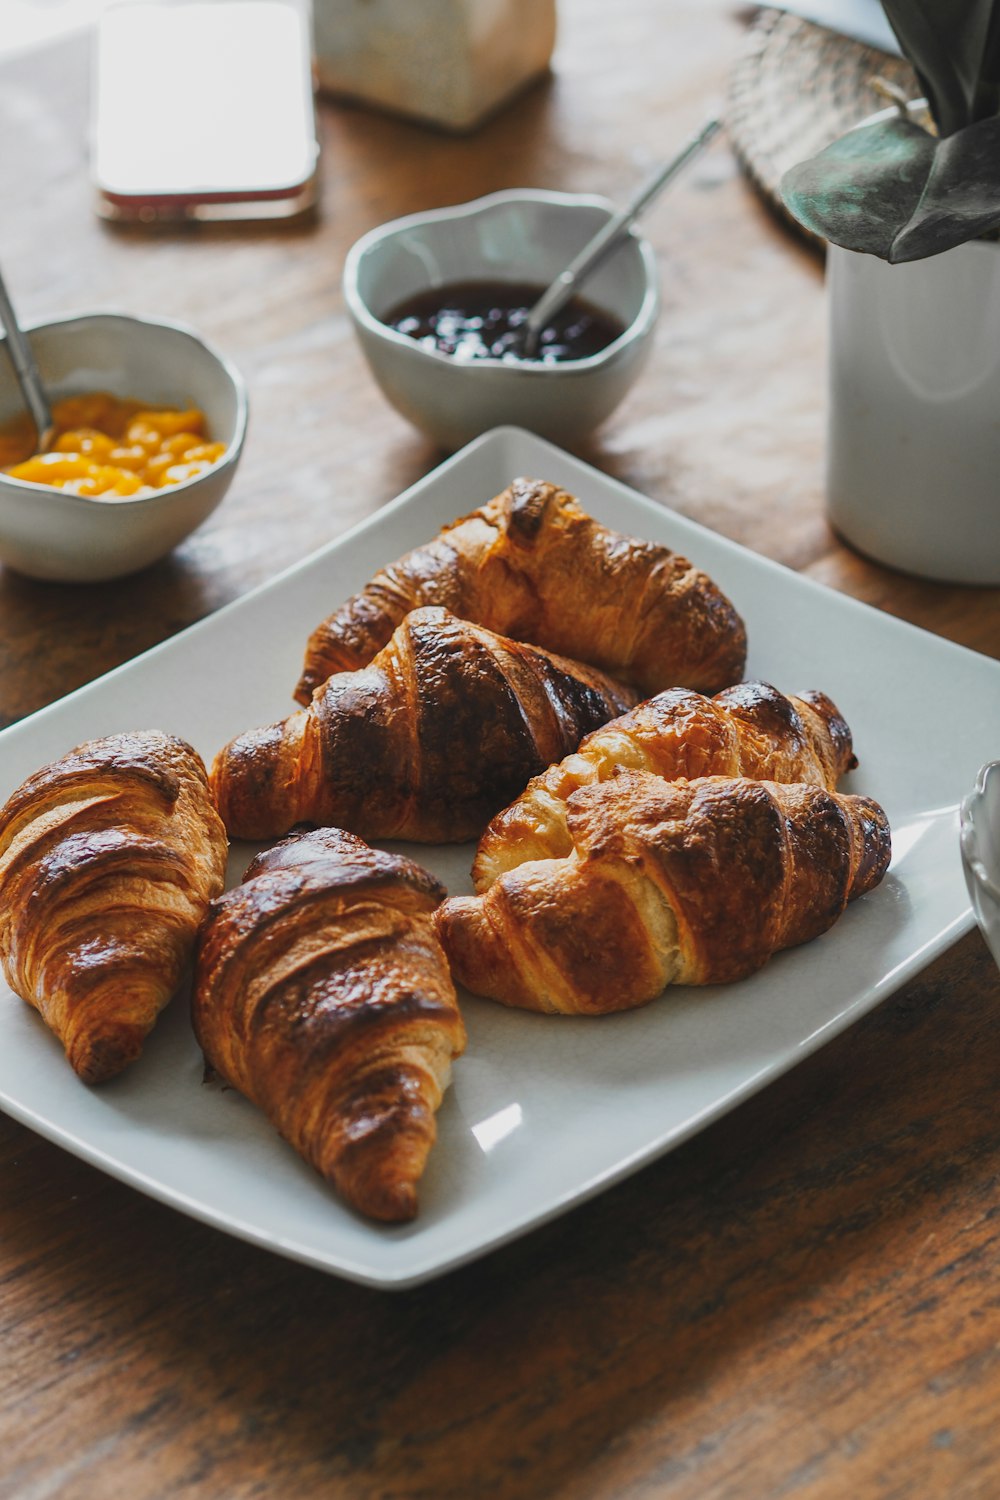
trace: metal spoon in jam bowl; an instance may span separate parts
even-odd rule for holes
[[[667,162],[658,166],[627,205],[603,226],[553,281],[530,310],[523,324],[523,356],[530,359],[536,356],[541,335],[586,279],[617,246],[637,217],[679,173],[688,162],[715,137],[721,128],[721,120],[712,118]]]

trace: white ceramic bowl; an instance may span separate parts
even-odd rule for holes
[[[411,215],[370,231],[351,248],[345,264],[344,287],[347,306],[367,361],[390,404],[443,448],[453,449],[499,424],[525,427],[563,445],[584,440],[617,406],[641,370],[647,356],[659,308],[655,261],[650,244],[633,232],[582,286],[580,295],[624,324],[623,334],[595,356],[556,364],[486,359],[465,362],[424,347],[380,321],[409,296],[430,288],[465,281],[550,283],[615,211],[603,198],[533,190],[511,190],[452,207]]]
[[[189,329],[172,323],[113,313],[92,313],[37,325],[26,329],[50,398],[97,390],[173,407],[197,406],[205,413],[208,436],[227,445],[225,455],[204,474],[148,496],[106,501],[20,481],[0,472],[0,562],[37,579],[76,582],[106,581],[141,569],[169,552],[217,507],[229,486],[242,449],[248,408],[242,379],[233,366]],[[0,425],[11,420],[24,408],[10,359],[0,354]]]
[[[961,810],[961,848],[966,881],[976,917],[996,961],[1000,966],[1000,760],[985,764],[980,771],[976,788],[963,802]]]

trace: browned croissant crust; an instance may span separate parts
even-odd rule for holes
[[[507,490],[382,571],[315,630],[308,643],[304,670],[295,695],[302,704],[331,673],[357,669],[369,663],[410,609],[436,604],[490,629],[598,667],[650,694],[676,684],[711,693],[742,678],[746,648],[745,626],[730,602],[705,574],[668,548],[611,531],[586,515],[575,498],[549,482],[516,479]]]
[[[169,735],[152,731],[116,735],[85,743],[24,781],[0,811],[0,959],[9,986],[36,1009],[61,1041],[76,1073],[91,1085],[110,1078],[136,1058],[158,1014],[176,990],[208,903],[223,889],[227,851],[226,833],[209,797],[204,765],[192,747]]]
[[[502,876],[481,896],[450,899],[438,912],[439,931],[458,983],[509,1005],[542,1011],[594,1015],[631,1008],[649,1001],[670,983],[697,985],[742,979],[763,965],[774,952],[806,941],[827,930],[850,900],[876,886],[889,864],[890,834],[884,811],[868,797],[839,795],[816,786],[720,777],[671,782],[647,772],[626,770],[607,783],[583,787],[568,799],[568,824],[574,850],[568,858],[528,862]]]
[[[374,661],[364,670],[331,676],[306,709],[280,723],[242,735],[218,753],[210,777],[221,815],[233,837],[256,839],[279,835],[300,822],[336,825],[367,837],[453,843],[479,835],[490,817],[522,789],[530,777],[574,748],[585,733],[629,707],[635,694],[596,671],[498,635],[437,608],[424,608],[409,614]]]
[[[719,775],[819,784],[832,791],[841,775],[855,764],[850,729],[831,700],[819,691],[808,691],[800,697],[786,697],[766,683],[754,682],[732,686],[710,699],[686,689],[670,689],[640,704],[621,717],[591,732],[571,755],[533,779],[522,795],[493,819],[481,838],[473,868],[474,888],[480,893],[505,871],[528,861],[569,855],[572,846],[566,819],[566,800],[581,786],[606,781],[620,769],[649,770],[669,780]]]
[[[430,915],[445,893],[436,880],[412,861],[370,849],[363,841],[337,829],[322,829],[287,839],[259,856],[249,866],[243,883],[215,903],[200,940],[193,1005],[194,1028],[208,1061],[222,1077],[260,1107],[288,1142],[359,1210],[385,1222],[412,1219],[417,1207],[416,1189],[436,1134],[435,1113],[449,1079],[451,1060],[464,1050],[465,1033],[447,966]]]

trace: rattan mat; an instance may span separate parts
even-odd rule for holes
[[[886,103],[871,86],[876,75],[902,88],[911,98],[920,92],[912,69],[906,61],[771,7],[760,11],[748,30],[745,46],[730,75],[727,115],[730,140],[748,176],[781,216],[819,249],[823,244],[790,218],[781,202],[778,184],[787,168],[815,153]]]

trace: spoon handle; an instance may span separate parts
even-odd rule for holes
[[[45,450],[51,435],[52,421],[51,413],[31,347],[18,322],[4,283],[0,274],[0,319],[6,334],[6,341],[21,390],[37,430],[39,450]]]
[[[711,141],[721,128],[721,120],[712,118],[668,161],[661,165],[650,175],[630,202],[607,222],[597,234],[588,242],[533,306],[525,322],[525,353],[529,358],[534,355],[541,332],[571,297],[575,289],[621,240],[636,217],[681,170],[693,156]]]

